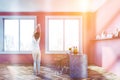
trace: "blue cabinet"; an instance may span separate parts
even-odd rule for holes
[[[73,78],[87,78],[87,56],[85,54],[73,55],[75,54],[70,54],[69,58],[70,56],[70,77]]]

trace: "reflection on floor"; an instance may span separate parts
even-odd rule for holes
[[[58,74],[55,70],[45,67],[42,66],[41,69],[40,74],[39,76],[35,76],[33,73],[33,66],[31,65],[25,65],[27,64],[23,65],[12,65],[0,64],[0,80],[74,80],[76,79],[71,79],[69,75],[67,74]],[[88,78],[84,79],[81,80],[120,80],[120,78],[119,78],[115,75],[114,74],[105,72],[102,68],[94,66],[89,66],[88,69]],[[80,80],[82,79],[77,79]]]

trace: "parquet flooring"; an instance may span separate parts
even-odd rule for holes
[[[56,70],[46,67],[41,66],[40,75],[37,76],[33,74],[33,66],[29,64],[30,65],[26,64],[22,65],[18,64],[20,65],[14,64],[15,65],[11,64],[10,65],[8,64],[0,64],[0,80],[120,80],[120,78],[114,74],[112,73],[105,72],[105,70],[99,67],[95,66],[89,66],[88,69],[88,78],[84,79],[71,79],[69,75],[70,74],[59,74]]]

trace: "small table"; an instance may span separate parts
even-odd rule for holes
[[[73,54],[71,54],[69,55],[70,59],[70,77],[73,78],[87,78],[87,65],[88,67],[87,62],[87,56],[84,54],[75,54],[77,55]]]

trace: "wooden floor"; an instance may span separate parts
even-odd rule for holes
[[[69,75],[70,74],[58,74],[58,72],[50,68],[44,67],[42,66],[41,68],[40,75],[36,76],[33,74],[33,66],[31,65],[25,65],[27,64],[23,65],[12,65],[4,64],[0,64],[0,80],[77,80],[75,79],[71,79]],[[120,78],[117,76],[111,73],[108,73],[104,71],[105,70],[101,68],[96,66],[89,66],[88,69],[88,78],[84,79],[76,79],[79,80],[120,80]]]

